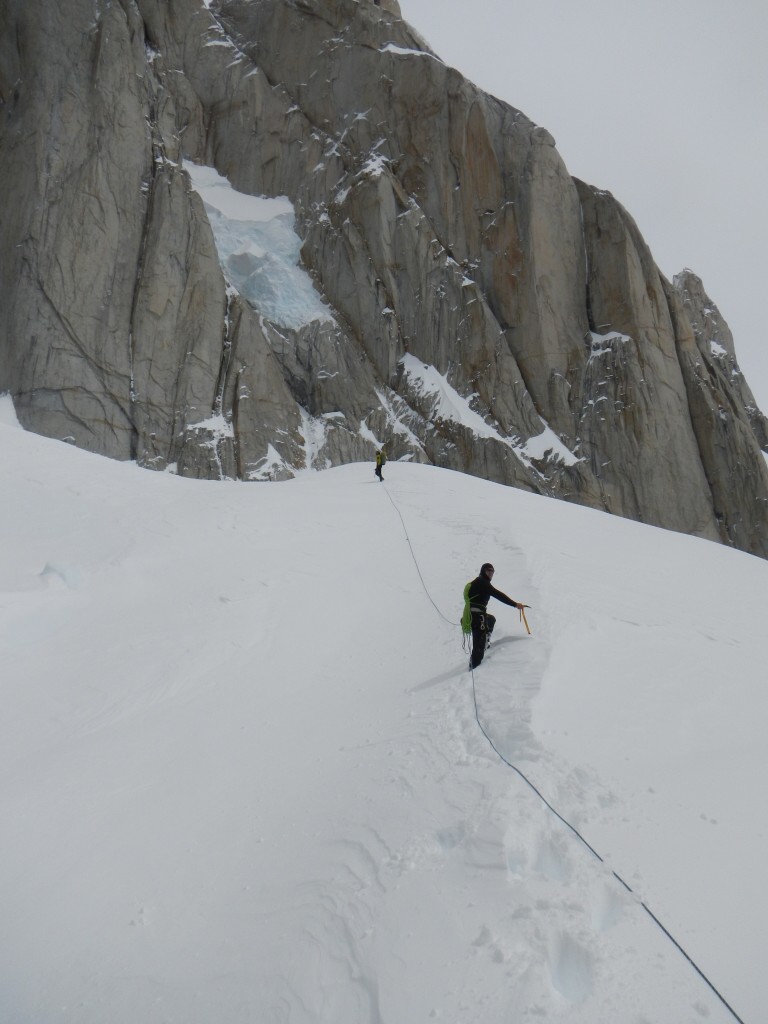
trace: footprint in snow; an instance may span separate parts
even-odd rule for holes
[[[591,954],[575,939],[570,934],[560,934],[553,941],[550,952],[550,960],[551,982],[556,991],[571,1003],[580,1003],[591,993],[593,985],[593,962]]]
[[[565,837],[549,835],[541,838],[538,847],[535,863],[536,869],[544,876],[555,881],[567,882],[571,875],[571,867],[567,851]]]
[[[626,894],[618,889],[618,884],[602,883],[600,890],[594,901],[592,912],[592,922],[595,929],[600,932],[607,931],[621,919],[626,905]]]

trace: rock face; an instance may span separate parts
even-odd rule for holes
[[[0,391],[9,391],[25,427],[109,456],[199,477],[284,478],[301,469],[372,458],[374,447],[386,441],[390,456],[430,462],[768,555],[768,427],[738,369],[730,333],[696,277],[687,271],[670,283],[661,276],[633,220],[611,195],[570,178],[548,132],[474,86],[441,62],[403,20],[394,0],[65,0],[53,10],[41,0],[8,0],[0,38],[0,262]],[[190,165],[214,167],[240,194],[290,198],[304,267],[329,314],[296,322],[281,314],[279,291],[269,309],[245,298],[223,271],[216,218],[190,181]],[[247,244],[234,262],[272,285],[266,256]]]

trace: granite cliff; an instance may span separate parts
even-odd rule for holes
[[[198,477],[286,478],[299,469],[367,459],[385,441],[391,458],[410,457],[768,555],[768,428],[738,367],[730,331],[696,276],[687,270],[670,282],[661,275],[634,221],[611,194],[571,178],[548,132],[448,68],[402,18],[396,0],[72,0],[51,7],[39,0],[6,0],[0,31],[0,378],[26,428],[108,456]],[[318,303],[310,315],[292,315],[268,245],[250,241],[223,254],[220,215],[194,183],[197,168],[214,168],[242,196],[288,197],[275,224],[296,239],[296,260]]]

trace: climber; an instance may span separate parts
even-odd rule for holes
[[[380,482],[383,482],[382,469],[387,460],[385,449],[383,445],[382,448],[376,452],[376,461],[375,474],[378,478]]]
[[[477,668],[482,661],[496,622],[495,616],[487,613],[488,600],[492,597],[510,606],[521,609],[527,606],[512,599],[492,585],[492,578],[495,571],[492,564],[484,563],[477,578],[469,582],[464,589],[465,607],[462,619],[462,629],[465,634],[471,632],[472,642],[470,669]]]

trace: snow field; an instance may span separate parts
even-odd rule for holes
[[[766,984],[750,966],[767,935],[758,895],[766,845],[760,675],[767,647],[758,625],[767,567],[748,556],[428,467],[389,463],[382,488],[369,466],[350,466],[276,485],[193,482],[106,461],[20,431],[0,416],[0,472],[6,484],[0,564],[0,650],[6,700],[0,747],[0,807],[13,828],[0,856],[0,890],[6,926],[0,936],[0,1019],[29,1024],[319,1022],[339,1024],[561,1020],[569,1024],[728,1021],[733,1019],[637,903],[643,897],[748,1022],[758,1021]],[[496,640],[475,678],[478,713],[494,744],[607,859],[603,866],[496,755],[479,728],[458,626],[463,585],[487,558],[495,562],[497,587],[531,605],[529,639],[513,610],[497,605]],[[612,867],[634,888],[630,894],[611,875]]]

